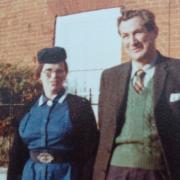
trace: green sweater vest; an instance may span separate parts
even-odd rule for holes
[[[153,113],[152,88],[153,87],[152,78],[147,87],[140,93],[142,94],[137,94],[133,88],[132,82],[130,83],[128,93],[128,97],[127,108],[125,114],[125,122],[121,132],[115,139],[115,148],[113,152],[110,164],[115,166],[124,167],[132,167],[136,168],[149,169],[153,170],[162,168],[162,160],[159,141]]]

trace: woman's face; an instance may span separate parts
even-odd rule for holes
[[[47,91],[51,93],[52,94],[57,94],[63,87],[63,83],[66,78],[67,74],[67,73],[64,62],[60,62],[62,63],[52,64],[44,64],[40,75],[40,80],[41,80],[44,91],[47,92]]]

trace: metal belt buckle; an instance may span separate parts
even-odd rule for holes
[[[54,159],[54,158],[50,153],[46,152],[43,152],[41,153],[37,156],[37,158],[41,163],[51,163]]]

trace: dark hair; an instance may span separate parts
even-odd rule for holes
[[[38,63],[38,65],[35,71],[34,75],[35,79],[39,79],[40,77],[40,75],[42,71],[44,64],[45,63]],[[66,61],[62,61],[61,63],[64,63],[66,72],[68,73],[68,66]]]
[[[144,27],[148,30],[146,31],[151,32],[158,28],[157,27],[155,20],[155,15],[150,11],[146,9],[132,10],[127,10],[123,9],[122,12],[122,16],[119,17],[117,21],[119,35],[120,33],[119,27],[122,21],[125,21],[137,16],[142,18],[144,21]]]
[[[41,71],[42,73],[43,65],[45,64],[39,63],[35,71],[34,76],[37,81],[40,77]]]

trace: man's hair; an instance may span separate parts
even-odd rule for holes
[[[120,33],[119,27],[122,21],[125,21],[135,17],[139,17],[143,19],[144,21],[144,27],[148,30],[146,31],[151,32],[155,30],[156,29],[157,29],[156,23],[155,21],[155,17],[154,13],[146,9],[133,10],[129,10],[123,9],[122,11],[122,15],[119,17],[117,21],[119,35]]]

